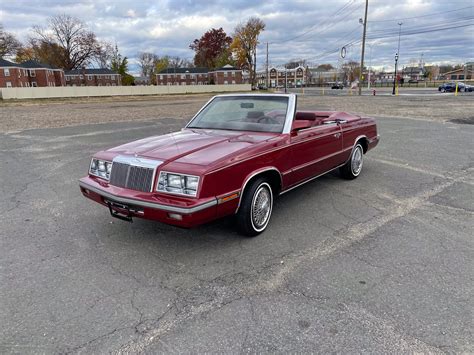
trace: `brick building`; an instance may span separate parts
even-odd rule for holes
[[[0,87],[26,87],[28,82],[27,74],[26,69],[20,67],[19,64],[8,61],[0,58]]]
[[[236,68],[229,65],[226,65],[213,71],[209,72],[210,78],[210,82],[216,84],[220,85],[235,84],[243,84],[243,79],[242,70]]]
[[[474,71],[470,70],[468,66],[465,66],[465,67],[451,71],[445,73],[440,76],[444,80],[462,80],[466,79],[467,80],[471,80],[474,76]]]
[[[21,67],[27,69],[30,86],[35,87],[46,87],[65,86],[65,82],[64,71],[61,69],[53,67],[49,65],[32,60],[31,60],[21,63]]]
[[[157,85],[204,85],[215,84],[219,85],[242,84],[243,82],[242,72],[240,69],[227,65],[225,66],[211,71],[207,68],[202,67],[190,68],[166,68],[156,75],[156,79]]]
[[[305,67],[300,66],[290,69],[281,68],[273,67],[269,68],[269,78],[268,82],[270,87],[274,87],[285,86],[285,80],[288,87],[295,87],[302,86],[307,84],[307,75]],[[257,75],[258,84],[266,85],[266,71],[259,71]]]
[[[20,64],[11,62],[0,58],[0,87],[33,87],[64,86],[65,82],[64,73],[62,69],[55,68],[48,65],[31,60],[24,62]]]
[[[156,75],[156,79],[157,85],[205,85],[209,84],[209,73],[207,68],[198,67],[194,68],[167,68],[161,71]]]
[[[121,75],[109,69],[104,68],[96,69],[84,69],[78,69],[67,71],[65,73],[65,78],[66,86],[121,86]]]

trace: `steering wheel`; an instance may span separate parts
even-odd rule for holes
[[[272,124],[280,124],[280,122],[274,118],[272,117],[266,116],[262,116],[257,119],[258,124],[259,123]],[[261,121],[265,121],[266,122],[261,122]]]

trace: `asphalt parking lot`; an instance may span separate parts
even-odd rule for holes
[[[190,230],[180,229],[150,221],[136,220],[131,224],[111,218],[106,209],[83,198],[76,180],[86,174],[91,155],[96,151],[135,139],[179,129],[185,122],[181,119],[166,118],[134,122],[119,122],[15,131],[0,133],[1,179],[0,228],[0,353],[100,353],[217,352],[468,353],[474,352],[473,333],[474,286],[474,125],[416,119],[380,117],[378,121],[381,143],[366,156],[362,175],[354,181],[341,180],[336,173],[328,174],[277,199],[269,229],[258,238],[246,239],[235,233],[231,218]]]

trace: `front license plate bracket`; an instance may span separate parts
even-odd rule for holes
[[[132,223],[133,223],[132,214],[128,206],[120,204],[119,208],[124,211],[125,211],[125,213],[117,211],[118,210],[113,209],[113,207],[114,203],[110,201],[106,201],[107,204],[111,215],[112,217]]]

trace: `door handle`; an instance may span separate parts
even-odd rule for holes
[[[338,133],[334,134],[335,139],[336,138],[339,138],[341,135],[341,133]]]

